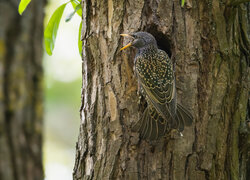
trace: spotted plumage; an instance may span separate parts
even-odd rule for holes
[[[191,125],[192,121],[192,115],[184,108],[176,102],[176,94],[175,79],[172,62],[168,56],[165,51],[158,49],[157,44],[155,38],[151,34],[144,32],[138,32],[128,36],[130,36],[133,38],[133,42],[124,47],[133,46],[138,49],[135,59],[135,68],[138,79],[138,82],[141,88],[142,93],[145,97],[148,105],[143,114],[142,118],[139,119],[133,127],[133,130],[138,131],[141,137],[147,139],[156,139],[162,136],[167,133],[171,129],[178,129],[179,131],[183,131],[185,125]]]

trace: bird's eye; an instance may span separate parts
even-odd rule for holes
[[[133,38],[137,39],[138,37],[136,35],[132,35]]]

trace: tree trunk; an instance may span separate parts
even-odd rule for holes
[[[42,103],[43,99],[42,86],[42,56],[43,52],[42,47],[44,7],[45,1],[32,1],[21,17],[18,13],[18,1],[10,0],[0,0],[0,180],[36,180],[43,179],[42,154],[42,128],[43,108]]]
[[[247,125],[247,108],[249,81],[249,29],[249,19],[250,7],[249,3],[241,4],[236,1],[198,0],[187,0],[185,5],[182,9],[179,0],[154,1],[150,0],[117,1],[111,0],[106,1],[88,0],[83,2],[83,55],[83,76],[82,99],[80,132],[77,147],[74,174],[74,179],[170,179],[181,180],[188,179],[192,180],[213,179],[246,179],[247,160],[249,156],[249,122]],[[177,85],[178,101],[191,111],[195,119],[192,126],[184,129],[183,137],[172,138],[168,137],[155,141],[150,142],[140,139],[137,133],[131,131],[131,125],[139,119],[145,107],[145,100],[139,98],[136,78],[134,74],[134,62],[135,50],[131,48],[120,53],[119,49],[128,41],[120,37],[119,33],[128,33],[138,31],[147,31],[154,35],[160,48],[167,52],[175,64],[175,70]],[[244,129],[241,133],[240,129]]]

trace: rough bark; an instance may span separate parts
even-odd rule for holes
[[[83,71],[83,82],[80,132],[76,150],[75,166],[73,175],[74,179],[174,179],[179,180],[192,179],[246,179],[247,160],[249,156],[249,125],[246,121],[249,84],[249,19],[250,7],[249,3],[236,6],[228,5],[228,1],[207,0],[187,0],[185,5],[182,9],[179,0],[143,1],[137,0],[109,1],[88,0],[83,3]],[[145,106],[143,98],[139,101],[137,82],[133,69],[135,50],[131,49],[122,52],[118,49],[125,43],[119,34],[136,31],[148,31],[156,37],[159,47],[167,52],[175,64],[178,95],[178,101],[190,110],[195,118],[192,127],[184,129],[184,137],[172,139],[168,137],[152,142],[141,140],[137,133],[131,132],[131,126],[141,115]],[[241,126],[246,128],[244,132],[239,130]],[[239,138],[243,134],[246,138]]]
[[[44,7],[45,0],[35,1],[33,0],[21,17],[18,13],[18,1],[12,0],[0,0],[0,180],[36,180],[43,179],[42,154],[42,122],[43,112],[42,101],[43,97],[42,88],[42,56],[43,52],[42,47]]]

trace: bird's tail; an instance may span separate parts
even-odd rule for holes
[[[172,118],[167,121],[159,115],[157,111],[149,106],[146,108],[144,112],[142,117],[133,125],[132,130],[139,133],[141,138],[144,139],[155,140],[162,136],[164,136],[170,129],[178,129],[180,132],[184,130],[184,126],[190,126],[192,123],[193,118],[190,112],[184,108],[184,107],[179,104],[177,104],[176,116],[174,120]]]
[[[145,110],[142,117],[136,122],[132,128],[132,131],[139,132],[141,138],[144,139],[155,140],[164,135],[168,129],[166,121],[158,114],[154,108],[150,108],[149,105]]]
[[[183,131],[185,126],[190,126],[192,124],[193,118],[191,113],[185,108],[181,105],[177,103],[176,117],[176,121],[174,122],[178,123],[177,126],[178,127],[171,127],[177,129],[181,132],[182,131]]]

